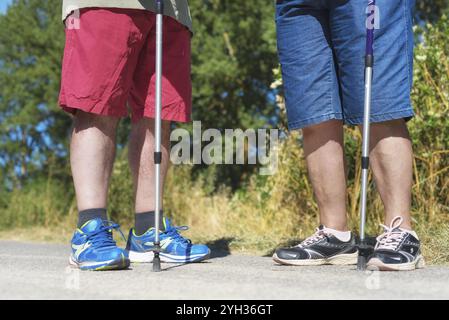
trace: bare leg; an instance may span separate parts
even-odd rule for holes
[[[71,166],[76,194],[78,209],[80,211],[95,208],[107,208],[107,201],[108,187],[115,155],[115,142],[117,125],[120,119],[113,117],[109,117],[94,115],[79,111],[75,116],[71,142],[70,153]]]
[[[371,165],[376,183],[377,188],[384,204],[386,216],[385,221],[388,226],[394,217],[399,216],[404,218],[402,228],[411,230],[411,219],[410,215],[411,203],[411,192],[413,180],[413,155],[412,144],[406,124],[404,120],[397,120],[376,124],[372,124],[371,131],[371,149],[370,153],[371,161]]]
[[[303,129],[304,148],[309,174],[317,201],[320,213],[320,217],[321,223],[327,227],[341,231],[348,231],[346,211],[346,181],[343,138],[343,122],[334,120]]]
[[[155,144],[154,135],[154,120],[143,118],[137,123],[132,125],[129,149],[129,161],[134,183],[135,201],[135,212],[140,213],[154,211],[155,207],[155,191],[154,187],[155,181],[154,170],[154,148]],[[170,138],[170,121],[162,121],[162,144],[161,149],[162,153],[161,176],[161,188],[163,188],[169,162]]]

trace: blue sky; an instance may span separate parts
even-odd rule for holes
[[[7,7],[12,1],[13,0],[0,0],[0,13],[4,13],[5,12]]]

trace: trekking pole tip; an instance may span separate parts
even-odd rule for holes
[[[358,247],[358,251],[357,270],[360,271],[365,271],[367,268],[367,264],[368,260],[372,253],[373,249],[373,248],[366,243],[364,239],[359,243]]]
[[[367,261],[366,257],[359,254],[357,264],[357,270],[360,271],[365,271],[366,269]]]
[[[161,272],[161,263],[160,258],[158,253],[155,253],[155,255],[153,261],[153,272]]]

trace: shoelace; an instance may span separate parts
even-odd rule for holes
[[[180,231],[185,231],[189,229],[187,226],[183,226],[175,227],[170,226],[164,233],[171,238],[177,242],[184,244],[190,244],[192,240],[184,238],[179,232]]]
[[[396,250],[403,239],[407,232],[403,231],[399,228],[403,221],[402,217],[398,216],[391,221],[390,226],[386,226],[382,224],[379,224],[384,228],[385,232],[376,239],[377,241],[375,248],[376,249]]]
[[[322,230],[323,229],[317,228],[315,234],[307,238],[297,246],[302,248],[313,244],[329,236]]]
[[[87,240],[91,242],[95,247],[99,248],[103,248],[107,247],[116,246],[116,242],[113,239],[112,234],[112,230],[118,230],[124,240],[126,241],[126,238],[121,230],[119,225],[111,221],[106,220],[102,222],[108,225],[101,226],[98,230],[91,232],[85,233]]]

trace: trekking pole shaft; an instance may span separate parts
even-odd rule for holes
[[[361,163],[362,171],[361,192],[360,203],[360,242],[358,246],[358,251],[357,270],[362,271],[366,270],[367,262],[371,253],[371,249],[367,244],[365,238],[365,229],[367,213],[367,198],[368,188],[369,166],[370,136],[371,97],[373,76],[374,58],[374,31],[376,20],[376,11],[375,0],[368,0],[366,27],[367,31],[366,42],[365,69],[365,87],[364,106],[363,129],[362,135],[363,139],[362,146],[362,159]],[[374,13],[374,19],[370,19]]]
[[[367,67],[365,71],[365,103],[364,110],[363,133],[362,158],[362,169],[361,202],[360,207],[361,213],[360,238],[363,242],[365,238],[365,227],[367,208],[367,192],[368,184],[369,162],[370,136],[370,125],[371,103],[372,77],[372,67]]]
[[[365,85],[364,108],[362,153],[362,174],[360,208],[360,239],[363,244],[365,238],[365,227],[367,211],[367,201],[369,165],[370,137],[370,121],[371,111],[372,87],[374,58],[374,31],[375,21],[367,19],[366,24],[367,30],[366,45],[365,68]],[[368,17],[374,13],[374,19],[376,16],[376,12],[371,12],[376,9],[375,7],[375,0],[369,0],[369,4],[367,9]]]
[[[161,198],[160,181],[160,169],[162,157],[161,150],[161,119],[162,97],[162,62],[163,58],[162,53],[163,23],[162,6],[162,1],[158,0],[157,3],[156,30],[156,97],[155,120],[155,227],[156,231],[160,230],[159,220],[160,221]],[[155,239],[155,244],[160,244],[159,232],[156,232]]]

